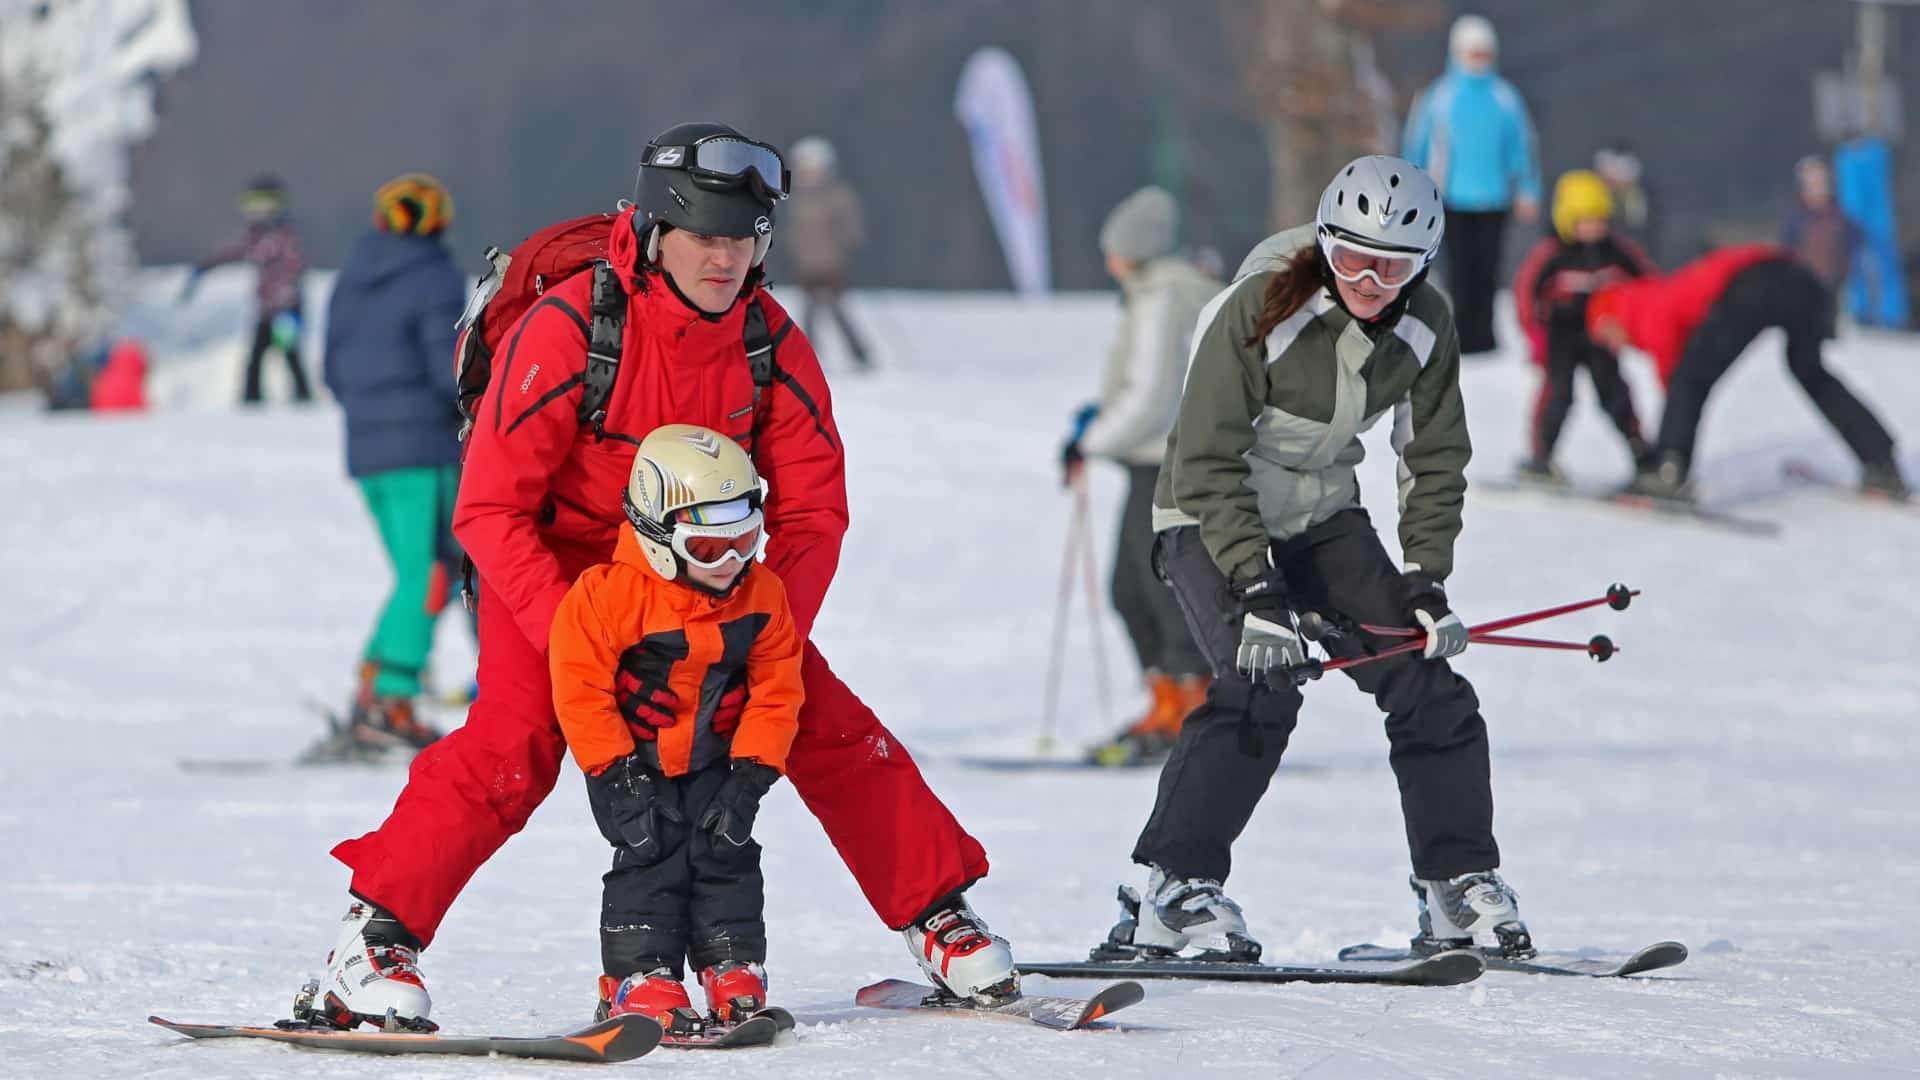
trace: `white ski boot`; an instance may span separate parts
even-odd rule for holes
[[[990,1004],[1018,996],[1019,982],[1008,942],[990,932],[982,919],[972,910],[962,894],[955,893],[901,932],[916,962],[934,985],[956,996]]]
[[[432,1031],[437,1027],[427,1018],[432,1004],[417,966],[418,940],[390,914],[372,903],[356,899],[344,918],[322,982],[323,996],[312,1008],[316,1018],[339,1028],[351,1028],[364,1022],[390,1030]]]
[[[1419,906],[1419,935],[1411,941],[1413,952],[1424,955],[1455,948],[1476,948],[1513,959],[1529,958],[1535,952],[1527,929],[1518,912],[1517,896],[1496,871],[1488,870],[1435,881],[1410,877],[1409,882]]]
[[[1122,885],[1118,895],[1123,917],[1110,931],[1108,942],[1094,951],[1093,959],[1130,959],[1143,956],[1164,958],[1184,954],[1187,959],[1257,962],[1262,946],[1248,935],[1243,914],[1237,903],[1225,895],[1219,882],[1208,879],[1173,877],[1160,867],[1152,867],[1145,895]]]

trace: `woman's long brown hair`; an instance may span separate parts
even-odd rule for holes
[[[1316,293],[1327,286],[1317,245],[1311,243],[1294,252],[1267,286],[1254,333],[1244,344],[1251,348],[1266,338],[1277,325],[1294,314]]]

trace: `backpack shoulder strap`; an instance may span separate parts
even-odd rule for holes
[[[754,405],[759,406],[765,388],[771,384],[773,377],[774,345],[763,306],[757,297],[749,301],[743,325],[743,341],[754,385]]]
[[[754,386],[752,432],[753,441],[757,442],[762,411],[760,407],[767,389],[775,380],[775,362],[778,344],[794,326],[790,318],[777,335],[770,333],[765,311],[757,295],[748,304],[743,325],[743,341]]]
[[[596,441],[603,437],[607,403],[610,398],[617,377],[623,346],[624,325],[627,313],[627,294],[609,261],[599,260],[594,262],[590,311],[590,330],[579,417],[581,423],[592,427]]]

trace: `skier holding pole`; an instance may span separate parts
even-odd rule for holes
[[[1324,191],[1314,223],[1277,234],[1254,249],[1231,286],[1203,311],[1179,414],[1154,497],[1155,557],[1216,677],[1205,702],[1189,716],[1160,779],[1157,801],[1132,855],[1150,874],[1136,909],[1109,937],[1120,949],[1178,950],[1193,946],[1244,959],[1259,954],[1240,909],[1222,889],[1231,868],[1231,849],[1275,773],[1303,703],[1292,670],[1305,664],[1301,613],[1336,612],[1353,623],[1424,630],[1421,648],[1349,667],[1348,674],[1383,710],[1407,831],[1423,941],[1434,948],[1468,944],[1523,956],[1532,948],[1513,893],[1498,874],[1486,730],[1474,689],[1445,663],[1469,643],[1469,629],[1452,611],[1444,583],[1452,568],[1471,451],[1459,384],[1459,345],[1449,301],[1425,279],[1446,227],[1440,192],[1429,176],[1403,159],[1369,155],[1341,169]],[[1360,501],[1354,467],[1364,454],[1357,436],[1390,414],[1399,469],[1401,568],[1390,558]],[[1324,639],[1335,656],[1370,652],[1363,631]]]

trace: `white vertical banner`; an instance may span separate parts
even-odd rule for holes
[[[981,48],[968,59],[959,80],[955,102],[956,116],[968,134],[974,168],[1016,291],[1025,296],[1043,295],[1050,290],[1050,261],[1043,175],[1031,92],[1018,64],[1003,48]]]

